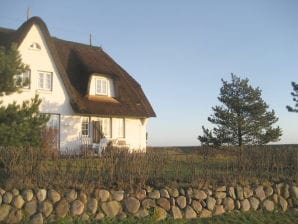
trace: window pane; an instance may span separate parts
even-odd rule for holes
[[[83,136],[88,136],[89,134],[89,120],[86,116],[85,118],[82,118],[81,128],[81,132]]]
[[[44,90],[52,90],[52,73],[48,72],[39,72],[38,75],[38,88]]]
[[[39,73],[38,76],[38,88],[43,89],[44,88],[43,73]]]

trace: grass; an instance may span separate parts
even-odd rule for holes
[[[234,224],[268,224],[266,223],[275,224],[289,224],[298,223],[298,212],[275,212],[270,213],[266,212],[248,212],[246,213],[231,213],[213,217],[211,218],[198,219],[186,220],[187,219],[176,220],[169,218],[165,220],[157,222],[150,218],[146,218],[140,219],[131,217],[124,219],[120,220],[114,219],[105,219],[101,221],[93,221],[85,222],[78,219],[73,220],[69,221],[63,221],[57,222],[54,224],[66,224],[70,223],[79,224],[85,223],[98,224],[136,224],[134,223],[143,224],[149,224],[153,223],[164,224],[221,224],[225,223]]]
[[[82,157],[51,157],[49,153],[44,153],[42,149],[6,148],[0,148],[0,186],[10,189],[17,186],[21,188],[30,187],[39,187],[60,189],[71,188],[90,190],[96,187],[127,189],[149,185],[156,187],[173,186],[194,187],[209,184],[216,185],[242,183],[252,183],[268,181],[298,181],[298,145],[292,146],[279,146],[247,147],[241,150],[236,147],[217,148],[199,147],[149,148],[146,154],[138,153],[131,154],[124,151],[113,149],[102,158],[92,156]]]

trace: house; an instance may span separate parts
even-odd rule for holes
[[[138,82],[132,77],[120,66],[101,48],[59,39],[51,36],[46,25],[40,17],[32,17],[15,30],[0,28],[0,45],[9,47],[13,42],[17,43],[18,49],[25,64],[29,65],[30,69],[18,78],[30,80],[29,84],[23,87],[21,93],[15,93],[11,95],[0,97],[5,105],[14,101],[19,102],[33,98],[37,93],[42,100],[40,107],[40,112],[50,114],[50,120],[48,125],[57,131],[57,146],[62,152],[80,150],[83,145],[89,145],[96,146],[103,135],[116,146],[127,147],[131,150],[146,150],[146,129],[149,117],[156,117],[155,113]]]

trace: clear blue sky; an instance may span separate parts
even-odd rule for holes
[[[52,36],[83,43],[89,43],[89,34],[92,33],[94,45],[99,45],[139,82],[158,116],[150,120],[148,129],[149,135],[149,145],[159,146],[182,145],[200,145],[197,136],[202,133],[201,126],[211,127],[206,118],[212,113],[211,107],[218,104],[217,98],[221,84],[221,78],[228,80],[232,72],[241,77],[250,79],[251,83],[254,87],[259,86],[263,91],[263,98],[276,113],[279,118],[278,124],[283,130],[283,135],[279,143],[298,143],[298,114],[287,112],[285,106],[294,104],[290,93],[292,89],[290,83],[294,81],[298,82],[298,0],[206,0],[202,1],[198,0],[152,0],[148,1],[134,0],[90,0],[86,1],[78,0],[0,0],[0,27],[18,28],[26,18],[26,9],[30,6],[31,16],[40,16],[46,23]]]

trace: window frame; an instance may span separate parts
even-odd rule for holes
[[[109,90],[109,80],[107,78],[103,77],[99,77],[95,79],[95,94],[98,95],[108,96]],[[103,84],[104,83],[106,84]]]
[[[20,74],[16,75],[15,74],[14,80],[15,78],[15,85],[18,87],[25,89],[30,89],[31,87],[31,70],[26,70],[26,71]],[[27,81],[25,80],[28,79],[28,84],[26,85],[23,84]],[[21,80],[19,84],[17,83],[19,79]],[[28,77],[25,77],[25,75],[28,75]]]
[[[52,72],[42,71],[37,71],[37,89],[47,91],[52,91],[53,87],[53,74]],[[48,84],[49,84],[49,86],[45,86]],[[42,86],[41,84],[42,82]],[[46,83],[47,82],[49,83]]]
[[[85,137],[89,137],[90,135],[90,118],[88,117],[81,117],[81,135]],[[86,133],[87,131],[87,134],[84,134],[84,132]]]
[[[125,118],[117,118],[115,119],[116,123],[116,134],[117,138],[125,138]]]

